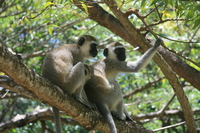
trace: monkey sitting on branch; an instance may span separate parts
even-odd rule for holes
[[[79,38],[76,44],[68,44],[61,46],[59,46],[55,48],[46,55],[42,69],[42,75],[54,84],[58,86],[66,93],[72,96],[79,101],[90,108],[95,108],[94,105],[90,104],[88,101],[87,97],[83,88],[86,80],[90,77],[90,68],[86,65],[82,64],[85,59],[88,59],[96,56],[98,52],[96,46],[97,48],[97,43],[95,38],[92,36],[88,35],[84,35],[80,37]],[[56,130],[57,133],[61,133],[61,125],[60,121],[59,110],[55,107],[53,107],[54,117],[55,118]]]
[[[124,46],[118,42],[115,42],[109,45],[105,48],[103,53],[105,57],[105,58],[99,61],[92,64],[91,67],[92,71],[90,79],[86,81],[84,88],[89,101],[89,102],[94,103],[101,114],[106,120],[109,126],[110,130],[111,133],[117,133],[117,130],[113,119],[111,113],[116,115],[118,119],[131,121],[132,120],[129,115],[124,105],[122,93],[119,84],[116,79],[119,73],[123,73],[121,72],[128,73],[137,72],[145,67],[149,62],[155,54],[160,45],[161,45],[162,41],[161,39],[157,39],[153,47],[152,47],[147,51],[136,61],[135,62],[131,61],[126,62],[125,59],[126,59],[126,55]]]

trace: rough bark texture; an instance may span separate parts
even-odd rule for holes
[[[45,101],[50,105],[56,106],[58,108],[63,111],[67,114],[72,117],[81,124],[84,128],[89,129],[96,129],[107,133],[109,130],[108,126],[104,119],[96,112],[86,107],[71,97],[66,94],[63,93],[59,88],[48,81],[33,71],[29,69],[28,68],[22,61],[13,55],[7,50],[2,47],[0,47],[0,71],[6,73],[9,77],[13,79],[15,83],[30,91],[36,95],[38,97]],[[137,125],[133,122],[129,122],[121,121],[117,119],[114,119],[115,121],[118,132],[123,133],[132,133],[130,132],[139,133],[145,133],[152,132],[138,125]]]
[[[164,48],[160,48],[158,52],[162,55],[164,54],[165,56],[156,55],[153,59],[158,65],[161,69],[163,73],[169,81],[173,88],[183,110],[188,130],[188,132],[192,133],[196,133],[196,128],[192,111],[189,104],[188,99],[185,94],[182,87],[181,86],[176,75],[177,74],[183,77],[186,81],[190,82],[193,86],[200,90],[200,82],[196,79],[200,79],[200,72],[190,66],[183,61],[179,58],[163,49]],[[88,10],[90,18],[97,22],[101,25],[107,28],[111,31],[125,40],[134,46],[140,45],[145,51],[149,48],[150,44],[148,42],[141,33],[138,32],[132,23],[128,20],[127,15],[120,11],[118,7],[116,5],[118,4],[113,0],[105,0],[105,2],[110,8],[110,9],[118,19],[108,13],[97,4],[92,4]],[[192,76],[190,75],[195,75],[196,80],[190,77]],[[189,71],[188,75],[184,75],[186,71]],[[82,9],[81,5],[76,5],[81,9]],[[165,55],[169,55],[171,56],[167,56]],[[179,63],[179,65],[175,64]]]

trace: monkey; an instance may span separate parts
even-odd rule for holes
[[[102,59],[96,62],[91,65],[91,78],[87,80],[84,86],[85,91],[89,101],[90,102],[95,104],[98,110],[108,123],[110,130],[111,133],[117,133],[117,131],[112,115],[116,116],[118,119],[123,120],[132,121],[132,120],[124,106],[122,93],[120,89],[120,86],[116,79],[120,72],[121,73],[132,73],[137,72],[144,68],[149,62],[155,54],[160,45],[161,45],[162,41],[161,39],[157,39],[153,47],[152,47],[147,51],[136,61],[129,61],[127,62],[125,61],[126,57],[126,52],[124,47],[121,43],[117,42],[112,43],[105,48],[103,52],[103,53],[105,57]]]
[[[80,37],[79,38],[76,44],[68,44],[60,46],[59,46],[55,48],[47,54],[42,67],[42,76],[44,77],[54,84],[61,88],[63,92],[69,94],[80,102],[87,106],[87,107],[92,108],[95,106],[88,102],[88,100],[83,87],[84,87],[85,82],[90,76],[90,67],[85,64],[83,64],[84,60],[87,59],[94,57],[98,54],[97,47],[97,42],[95,37],[88,35],[84,35]],[[52,106],[53,109],[56,128],[56,133],[61,133],[61,125],[60,120],[59,111],[56,107]]]

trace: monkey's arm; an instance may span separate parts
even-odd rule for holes
[[[163,41],[159,38],[160,39],[157,39],[153,47],[152,47],[147,51],[136,61],[132,62],[133,61],[126,62],[126,66],[121,67],[123,72],[137,72],[144,68],[149,62],[155,54],[157,51],[157,50],[161,44],[162,42]],[[123,65],[125,65],[124,63]]]

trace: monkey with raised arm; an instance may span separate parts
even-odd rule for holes
[[[132,120],[129,115],[124,106],[122,92],[121,92],[119,84],[116,79],[119,73],[123,73],[121,72],[128,73],[137,72],[145,67],[149,62],[152,58],[156,52],[159,46],[161,45],[162,41],[161,39],[157,39],[153,47],[152,47],[147,51],[136,61],[130,61],[126,62],[125,59],[126,59],[126,55],[124,46],[120,43],[119,42],[115,42],[109,45],[105,48],[103,53],[105,57],[101,60],[91,65],[92,73],[91,72],[91,77],[86,83],[84,87],[87,96],[89,101],[97,106],[97,108],[102,115],[106,120],[109,126],[110,130],[111,133],[117,133],[117,130],[111,114],[111,113],[115,112],[114,113],[118,119],[131,121]]]
[[[90,108],[93,107],[88,101],[87,97],[83,88],[86,80],[90,77],[90,68],[86,65],[83,64],[84,60],[87,59],[91,58],[96,56],[98,52],[96,46],[97,48],[97,43],[95,38],[92,36],[88,35],[84,35],[80,37],[79,38],[76,44],[68,44],[61,46],[59,46],[55,48],[47,54],[43,64],[42,71],[42,75],[54,84],[58,86],[66,93],[72,96],[79,101]],[[57,133],[61,133],[61,126],[60,121],[59,110],[55,107],[53,107],[54,114],[56,127],[56,131]]]

